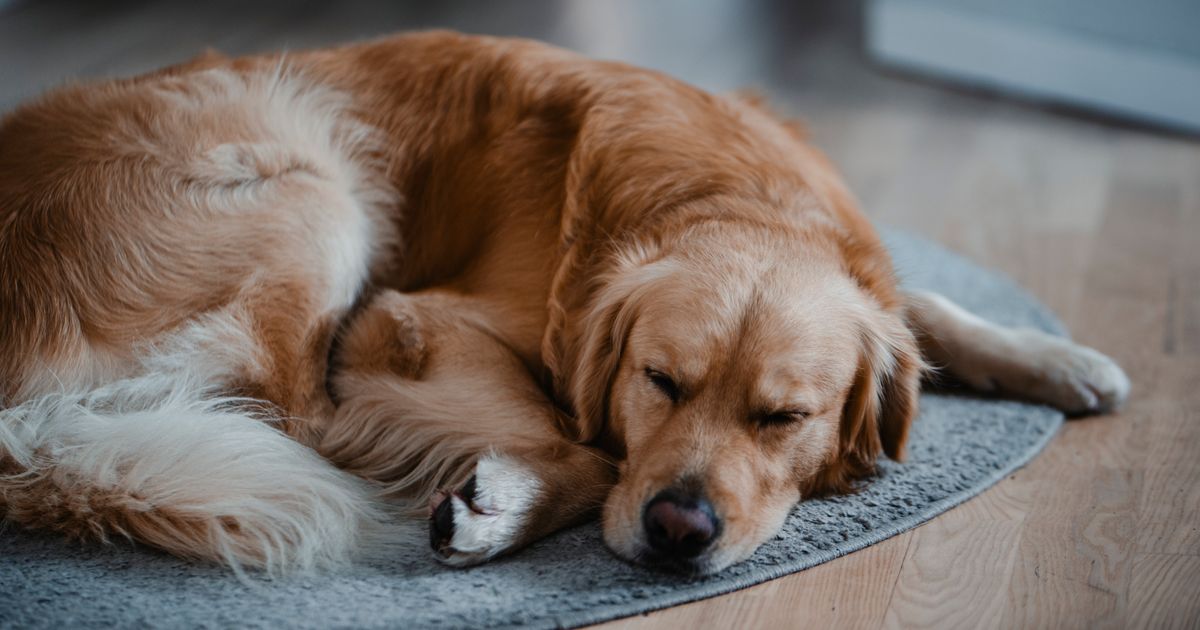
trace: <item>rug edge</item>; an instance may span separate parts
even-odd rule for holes
[[[654,612],[675,606],[717,597],[799,572],[861,550],[921,525],[981,494],[1033,460],[1057,434],[1065,422],[1064,414],[1047,407],[1041,407],[1054,415],[1051,426],[1021,457],[1015,458],[982,480],[978,487],[965,490],[929,505],[927,509],[891,523],[887,527],[872,532],[844,548],[839,548],[818,554],[793,564],[781,565],[730,581],[698,587],[692,590],[675,591],[658,599],[649,605],[642,599],[636,607],[615,606],[576,615],[553,616],[553,625],[544,627],[565,628],[578,628]]]

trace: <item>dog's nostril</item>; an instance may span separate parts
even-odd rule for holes
[[[719,522],[710,503],[703,496],[693,496],[668,489],[659,494],[647,504],[642,517],[648,543],[654,551],[666,557],[680,559],[696,557],[713,542],[719,534]]]

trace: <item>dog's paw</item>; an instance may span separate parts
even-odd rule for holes
[[[1127,398],[1130,390],[1130,381],[1124,372],[1113,360],[1097,351],[1068,340],[1033,331],[1022,331],[1023,335],[1017,347],[1033,354],[1033,382],[1023,385],[1034,398],[1052,405],[1069,414],[1107,413],[1119,408]]]
[[[435,555],[440,561],[453,566],[468,566],[481,563],[516,547],[523,541],[523,533],[542,484],[531,470],[510,458],[488,454],[477,462],[474,475],[458,490],[440,494],[434,499],[430,522],[430,541]]]

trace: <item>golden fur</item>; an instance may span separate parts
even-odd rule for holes
[[[438,32],[394,37],[330,50],[229,59],[213,54],[142,77],[66,87],[13,111],[0,122],[0,330],[0,506],[9,520],[88,538],[122,534],[179,554],[271,568],[319,566],[348,557],[385,524],[377,499],[448,506],[457,534],[437,550],[451,565],[484,561],[603,509],[606,542],[625,558],[642,559],[641,508],[652,494],[683,479],[704,489],[726,525],[720,541],[690,569],[712,571],[743,558],[775,532],[790,507],[803,496],[850,491],[882,454],[901,459],[923,365],[913,322],[924,321],[898,289],[884,248],[829,163],[796,130],[747,99],[712,95],[654,72],[593,60],[532,42]],[[203,419],[221,414],[241,432],[269,422],[324,457],[289,451],[271,434],[252,438],[278,459],[225,461],[229,472],[278,482],[231,491],[132,443],[124,427],[150,413],[170,445],[180,408]],[[138,475],[146,460],[176,485],[167,490]],[[666,397],[647,369],[677,382],[677,401]],[[1058,389],[1040,397],[1062,402]]]

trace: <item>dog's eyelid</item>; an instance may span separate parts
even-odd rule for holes
[[[665,395],[670,398],[673,403],[678,402],[681,394],[679,385],[672,377],[661,371],[647,366],[644,371],[649,380]]]
[[[666,373],[662,371],[652,367],[648,366],[644,368],[644,373],[649,377],[661,377],[670,378]]]
[[[758,414],[758,418],[759,422],[764,424],[779,425],[802,421],[813,415],[809,411],[802,409],[781,409],[783,410],[767,411]]]

